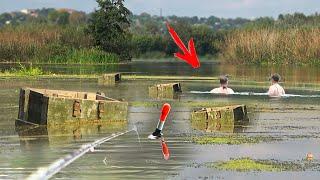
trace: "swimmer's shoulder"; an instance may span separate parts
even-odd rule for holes
[[[232,91],[234,90],[230,88],[226,89],[228,90],[228,94],[234,94],[236,92]]]
[[[211,90],[210,93],[220,93],[220,88],[215,88]]]

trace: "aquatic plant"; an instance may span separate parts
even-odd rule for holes
[[[116,54],[108,53],[107,53],[103,51],[98,48],[91,48],[75,49],[71,48],[70,50],[69,48],[65,54],[56,55],[50,58],[50,63],[72,64],[96,64],[111,63],[115,63],[119,62],[119,58]]]
[[[85,33],[83,26],[64,26],[36,24],[26,24],[28,25],[8,26],[0,29],[0,62],[11,62],[56,63],[92,63],[111,63],[119,61],[119,57],[111,53],[106,53],[98,48],[94,47],[93,42],[91,37]]]
[[[227,63],[246,64],[320,64],[320,59],[319,49],[320,43],[320,29],[317,27],[305,27],[283,28],[273,28],[268,28],[238,29],[226,35],[225,41],[221,47],[222,57]]]
[[[264,160],[256,160],[249,157],[243,157],[241,158],[231,159],[228,161],[210,162],[202,164],[201,166],[204,166],[208,168],[215,168],[220,170],[235,171],[245,172],[256,171],[274,172],[285,171],[304,171],[308,170],[315,171],[319,171],[319,162],[311,162],[306,160],[284,161],[276,160],[272,159]]]
[[[207,167],[211,167],[223,170],[240,171],[281,171],[282,169],[280,165],[278,165],[261,161],[257,161],[249,158],[240,158],[238,159],[233,159],[225,162],[211,163],[207,163],[206,165]]]
[[[260,139],[256,137],[237,136],[223,136],[219,137],[213,136],[203,136],[199,137],[194,137],[192,138],[192,142],[199,144],[222,144],[237,145],[247,143],[259,143],[260,141]]]
[[[282,140],[277,138],[271,137],[254,136],[250,137],[246,136],[228,135],[230,136],[204,136],[192,137],[191,140],[194,143],[203,145],[208,144],[226,144],[230,145],[249,144],[253,144],[263,142]]]
[[[49,74],[49,72],[46,72],[46,73],[39,67],[35,67],[31,65],[30,67],[26,67],[26,66],[19,63],[19,68],[13,68],[9,70],[5,70],[2,74],[4,76],[38,76],[46,74]]]

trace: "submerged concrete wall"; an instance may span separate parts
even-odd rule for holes
[[[163,98],[172,99],[177,98],[178,93],[181,93],[182,91],[180,83],[170,83],[166,84],[160,84],[149,87],[149,96],[153,98]]]
[[[119,73],[114,73],[110,74],[104,74],[98,78],[98,85],[113,85],[121,81],[121,74]]]
[[[234,106],[217,107],[211,108],[204,108],[200,110],[195,111],[191,113],[191,125],[194,129],[201,130],[207,132],[214,132],[218,131],[223,132],[236,132],[249,122],[249,120],[247,114],[247,110],[245,105],[238,105]]]
[[[44,125],[57,125],[65,123],[71,123],[80,121],[91,121],[95,120],[104,121],[122,121],[127,119],[128,103],[119,101],[98,95],[94,93],[77,92],[69,91],[48,90],[40,89],[34,89],[26,88],[20,90],[19,110],[18,119],[37,124]]]

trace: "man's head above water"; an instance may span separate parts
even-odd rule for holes
[[[279,81],[281,80],[281,76],[278,74],[277,73],[273,74],[270,78],[271,82],[272,85],[269,88],[268,92],[269,96],[274,97],[280,97],[284,95],[285,95],[285,91],[281,85],[279,85]]]
[[[228,85],[228,77],[224,75],[221,75],[219,78],[221,86],[223,87],[227,87]]]
[[[281,77],[279,74],[276,73],[272,75],[270,79],[271,79],[273,83],[278,83],[280,81]]]
[[[210,92],[210,93],[219,94],[234,94],[234,91],[230,88],[228,88],[228,76],[226,75],[221,75],[219,78],[220,83],[220,87],[212,89]]]

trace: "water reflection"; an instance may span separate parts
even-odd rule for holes
[[[84,139],[93,135],[104,134],[108,134],[126,130],[128,126],[126,121],[122,121],[99,123],[79,123],[65,124],[54,126],[41,126],[27,125],[23,124],[19,121],[17,121],[16,126],[16,131],[19,136],[21,146],[27,149],[32,149],[32,145],[39,146],[37,145],[41,144],[45,146],[48,145],[53,146],[57,145],[58,146],[62,144],[66,144],[70,142],[75,142]]]
[[[170,153],[169,148],[163,136],[160,141],[162,149],[163,158],[166,160],[169,160],[170,156]]]
[[[195,179],[213,174],[223,179],[234,179],[239,175],[244,179],[255,179],[261,177],[261,173],[240,173],[216,171],[213,169],[185,168],[192,161],[197,163],[218,161],[233,158],[252,156],[256,158],[268,159],[293,160],[305,158],[307,151],[319,155],[319,136],[320,128],[319,97],[308,98],[300,97],[290,97],[279,100],[271,100],[266,96],[238,95],[223,97],[207,94],[185,93],[189,91],[210,91],[215,85],[210,81],[184,81],[182,85],[184,91],[179,100],[173,99],[169,101],[179,106],[173,106],[164,130],[170,157],[169,161],[164,160],[161,142],[146,139],[158,120],[160,107],[139,105],[135,104],[129,107],[128,125],[120,126],[119,130],[112,130],[111,125],[93,125],[89,127],[82,125],[70,128],[58,126],[55,130],[47,129],[42,130],[18,128],[14,129],[14,119],[18,111],[18,89],[22,86],[57,89],[88,91],[94,92],[99,91],[104,92],[109,96],[119,99],[123,98],[130,102],[159,102],[159,99],[149,99],[148,94],[148,87],[159,82],[155,80],[126,80],[113,87],[98,87],[96,80],[90,79],[44,79],[16,80],[2,80],[0,92],[0,109],[4,111],[0,116],[0,177],[11,179],[23,179],[41,166],[45,167],[56,160],[75,151],[83,144],[90,143],[99,138],[110,135],[114,132],[130,129],[136,125],[142,140],[139,144],[135,131],[102,144],[91,153],[75,161],[52,178],[102,179],[163,179],[175,177],[179,179]],[[217,76],[221,74],[231,74],[231,85],[235,85],[235,90],[239,92],[265,92],[268,85],[267,78],[272,71],[278,71],[285,79],[285,84],[299,90],[289,89],[288,94],[307,94],[312,95],[319,94],[320,80],[319,68],[313,67],[290,68],[286,70],[270,69],[266,67],[230,67],[204,63],[201,70],[190,71],[190,67],[182,64],[168,63],[161,64],[144,62],[135,64],[119,65],[116,70],[105,67],[99,70],[83,67],[79,72],[79,66],[67,66],[47,67],[52,73],[77,73],[92,72],[98,74],[102,72],[139,72],[150,75]],[[186,141],[187,135],[196,135],[189,117],[193,107],[206,107],[212,103],[235,104],[245,104],[254,109],[248,109],[250,120],[249,127],[226,126],[227,131],[232,132],[244,131],[244,135],[275,136],[286,137],[287,141],[235,146],[221,145],[204,146],[196,145]],[[311,172],[294,172],[297,178],[308,176],[315,179],[319,176],[319,172]],[[289,178],[287,173],[271,173],[272,177],[279,179]],[[271,178],[268,173],[264,179]],[[309,93],[306,89],[315,90]],[[237,83],[234,79],[240,79]],[[185,177],[182,173],[188,173]]]
[[[230,81],[234,79],[239,79],[244,82],[248,81],[267,82],[271,74],[276,72],[282,75],[284,83],[298,84],[303,83],[307,84],[310,83],[320,83],[320,72],[319,67],[313,66],[295,66],[281,65],[283,66],[275,65],[264,66],[248,65],[229,65],[219,64],[212,62],[202,62],[202,67],[191,71],[189,65],[183,62],[176,61],[172,62],[157,62],[150,60],[143,61],[139,61],[121,64],[93,65],[40,65],[46,71],[59,74],[98,74],[114,72],[119,72],[133,74],[140,73],[150,75],[172,75],[217,77],[222,74],[228,74],[231,76]],[[3,72],[3,70],[19,66],[14,64],[2,64],[0,68]]]

